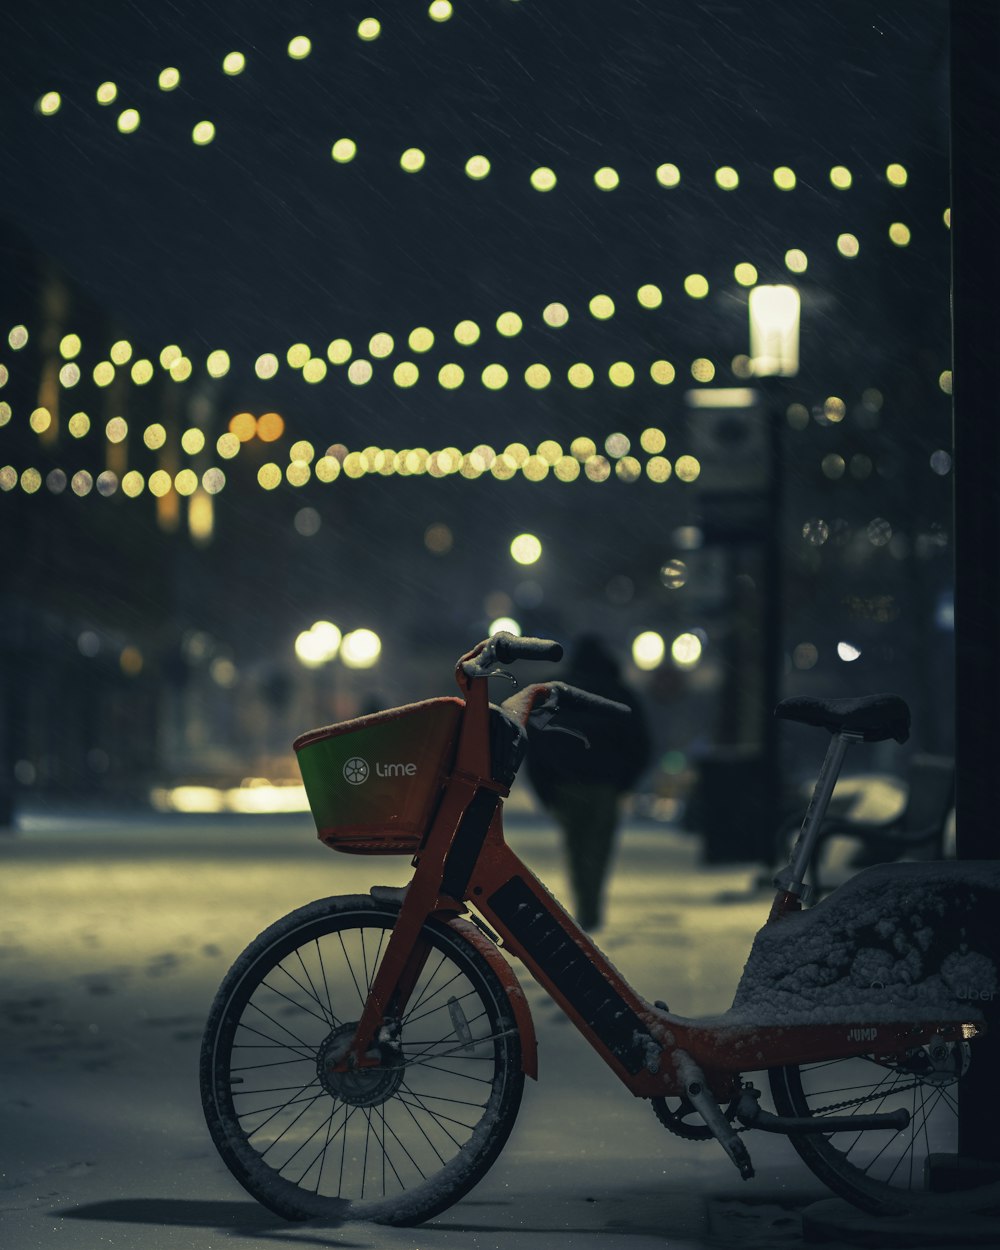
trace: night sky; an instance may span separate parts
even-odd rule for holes
[[[175,341],[198,363],[219,346],[234,360],[227,384],[232,404],[293,401],[305,426],[326,426],[333,391],[345,431],[377,421],[390,439],[408,425],[469,429],[468,384],[462,402],[423,384],[414,394],[376,387],[304,386],[283,361],[289,344],[303,339],[319,357],[332,337],[346,336],[360,355],[371,334],[385,330],[397,338],[396,361],[413,326],[429,325],[439,340],[421,365],[505,363],[512,371],[532,361],[614,360],[623,354],[713,355],[714,339],[743,336],[745,314],[724,291],[737,260],[753,260],[764,280],[784,277],[783,252],[825,234],[824,257],[810,247],[811,278],[834,287],[847,268],[832,246],[838,232],[883,223],[888,162],[943,164],[946,6],[939,2],[615,4],[502,0],[456,5],[450,21],[433,22],[425,4],[181,3],[6,6],[2,94],[6,216],[114,315],[148,355]],[[675,292],[691,270],[707,275],[714,294],[700,305],[675,294],[653,316],[633,306],[632,291],[649,281]],[[594,323],[585,304],[597,291],[613,294],[620,309],[613,323]],[[264,395],[251,367],[261,352],[277,353],[283,367]],[[477,346],[456,349],[449,330],[464,317],[485,327]],[[540,310],[553,299],[567,303],[572,322],[560,332],[543,325]],[[518,339],[501,339],[492,324],[508,308],[525,317]],[[552,391],[522,400],[544,424],[560,401]],[[827,171],[838,162],[851,168],[855,184],[846,195],[831,188]],[[555,170],[558,186],[544,195],[530,187],[529,174],[541,165]],[[712,174],[722,164],[739,170],[740,190],[720,193]],[[774,188],[772,169],[793,165],[799,184],[791,195]],[[332,141],[347,136],[359,146],[349,165],[330,159]],[[427,153],[421,173],[403,173],[399,154],[413,146]],[[463,170],[472,154],[488,156],[492,172],[476,183]],[[682,170],[678,188],[660,187],[653,172],[664,161]],[[612,193],[594,187],[594,171],[609,164],[622,180]],[[52,89],[64,98],[57,115],[39,116],[34,103]],[[220,63],[234,49],[246,54],[245,72],[228,78]],[[205,118],[217,127],[213,143],[195,146],[191,128]],[[141,112],[137,131],[120,135],[115,121],[128,106]],[[167,65],[181,70],[177,90],[159,91],[156,75]],[[312,41],[310,56],[294,61],[285,49],[296,34]],[[382,22],[376,41],[358,38],[358,23],[369,16]],[[118,85],[115,102],[102,107],[94,93],[105,80]]]

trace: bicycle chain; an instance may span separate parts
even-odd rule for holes
[[[847,1100],[821,1107],[812,1109],[810,1115],[816,1116],[858,1105],[872,1100],[873,1094],[860,1096],[851,1100]],[[887,1093],[897,1094],[917,1088],[924,1083],[917,1079],[908,1085],[900,1086],[894,1086],[888,1091],[882,1091],[883,1096]]]

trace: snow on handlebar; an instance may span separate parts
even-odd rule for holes
[[[631,714],[631,709],[628,705],[602,697],[559,681],[553,681],[529,685],[503,702],[501,709],[524,725],[530,724],[542,727],[561,711],[575,710],[615,716]]]
[[[462,672],[469,677],[486,676],[499,663],[509,663],[519,659],[556,662],[562,659],[563,647],[553,640],[530,637],[519,637],[503,630],[486,640],[475,649],[470,658],[463,660],[460,665]]]

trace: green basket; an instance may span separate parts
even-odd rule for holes
[[[333,849],[356,854],[414,854],[420,845],[453,758],[463,700],[445,697],[432,699],[313,730],[297,738],[293,744],[320,840]]]

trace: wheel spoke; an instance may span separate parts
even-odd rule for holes
[[[287,1158],[282,1166],[282,1171],[287,1168],[291,1163],[311,1141],[331,1123],[335,1110],[335,1106],[325,1121],[318,1126],[296,1149],[291,1156]],[[299,1177],[296,1183],[301,1185],[315,1161],[316,1156],[310,1163],[303,1173]]]
[[[369,1141],[371,1133],[371,1116],[368,1107],[362,1108],[366,1123],[364,1155],[361,1173],[361,1198],[364,1199],[365,1182],[367,1174],[367,1168]]]
[[[284,1102],[237,1113],[240,1119],[270,1111],[276,1112],[291,1106],[297,1105],[307,1100],[314,1101],[315,1095],[307,1099],[295,1097]],[[240,1091],[244,1096],[257,1093],[257,1091]],[[299,1093],[311,1088],[317,1083],[313,1081]],[[252,1131],[257,1132],[263,1124]]]
[[[267,1039],[267,1044],[255,1044],[239,1042],[234,1042],[234,1049],[279,1049],[290,1050],[300,1053],[295,1047],[286,1042],[273,1038],[249,1025],[245,1021],[241,1021],[239,1027],[260,1037]],[[314,1058],[316,1051],[305,1042],[296,1042],[305,1049],[305,1053],[301,1053],[303,1058]],[[289,1035],[295,1037],[294,1033]]]
[[[433,994],[427,994],[428,985],[418,1000],[413,1005],[402,1021],[403,1025],[411,1024],[416,1020],[420,1019],[434,1011],[444,1009],[440,1004],[429,1012],[425,1010],[420,1016],[414,1016],[413,1012],[420,1006],[424,1006],[446,990],[457,980],[464,975],[460,969],[443,984],[436,989]],[[473,994],[476,991],[468,991]],[[468,997],[467,994],[460,997]]]
[[[363,983],[370,992],[371,978],[369,974],[366,949],[365,933],[365,929],[361,929],[360,934],[363,974]]]
[[[326,1140],[320,1152],[320,1166],[318,1170],[315,1191],[318,1196],[322,1180],[323,1169],[325,1165],[331,1139],[331,1133],[334,1116],[337,1107],[335,1107],[327,1122]]]
[[[416,1016],[409,1015],[402,1020],[402,1025],[407,1027],[418,1021],[442,1011],[446,1011],[446,1004],[440,1004],[429,1009]],[[459,1003],[476,994],[476,990],[469,990],[463,994],[455,997],[455,1001]],[[435,992],[435,996],[447,988],[462,973],[458,973],[451,980]]]
[[[370,992],[374,974],[380,963],[382,949],[387,935],[390,931],[388,929],[382,928],[380,932],[379,940],[372,967],[372,976],[367,983],[367,990]]]
[[[401,1088],[407,1092],[416,1102],[408,1103],[405,1098],[399,1097],[404,1106],[416,1106],[430,1116],[443,1127],[444,1121],[470,1131],[476,1127],[475,1123],[469,1124],[427,1107],[423,1100],[423,1096],[419,1094],[404,1082]]]
[[[309,991],[298,981],[284,965],[280,965],[282,971],[294,981],[316,1004],[322,1013],[323,1020],[334,1025],[339,1023],[334,1016],[331,1008],[323,1002],[316,988],[312,978],[303,960],[300,949],[296,949],[295,954],[304,976],[309,983]]]
[[[387,1161],[398,1184],[401,1189],[405,1189],[405,1185],[398,1173],[386,1146],[386,1132],[391,1130],[382,1107],[376,1107],[376,1110],[382,1122],[383,1173],[383,1194],[385,1191],[385,1177],[384,1170]]]
[[[363,1007],[365,1003],[366,996],[361,989],[356,978],[352,962],[346,948],[344,941],[342,932],[338,929],[337,934],[344,956],[348,971],[354,984],[359,999]]]
[[[442,1165],[444,1165],[446,1161],[423,1127],[417,1119],[409,1103],[404,1100],[400,1100],[401,1104],[413,1121],[419,1131],[432,1149]]]
[[[385,1118],[386,1127],[421,1178],[423,1180],[427,1179],[425,1174],[404,1143]],[[438,1154],[439,1160],[443,1163],[443,1158]],[[429,1143],[433,1148],[433,1143]]]
[[[265,1158],[268,1153],[279,1143],[309,1109],[324,1093],[324,1090],[314,1096],[271,1143],[261,1154],[261,1158]],[[250,1136],[256,1135],[263,1126],[259,1126]],[[269,1123],[273,1116],[264,1124]]]
[[[403,1019],[402,1023],[407,1023],[409,1019],[409,1015],[419,1007],[444,963],[446,958],[445,953],[440,953],[439,959],[434,971],[429,977],[416,1001],[412,1003],[408,1015]]]
[[[407,1058],[403,1066],[407,1067],[422,1066],[430,1066],[429,1059],[440,1059],[455,1055],[468,1047],[469,1043],[461,1042],[457,1045],[453,1046],[448,1050],[432,1053],[425,1051],[412,1058]],[[477,1045],[515,1035],[516,1030],[507,1030],[500,1033],[490,1035],[477,1039],[473,1039],[472,1045]],[[483,1056],[461,1056],[463,1061],[471,1061],[492,1062],[491,1058]],[[443,1071],[447,1069],[434,1069]]]
[[[239,1073],[281,1066],[285,1066],[295,1063],[308,1062],[307,1058],[293,1051],[295,1057],[287,1060],[279,1060],[269,1063],[234,1066],[230,1069],[231,1073]],[[310,1060],[315,1056],[309,1056]]]
[[[441,1072],[451,1076],[487,1085],[494,1083],[490,1080],[474,1076],[451,1069],[437,1067],[427,1061],[423,1061],[420,1063],[406,1066],[419,1066],[428,1071],[432,1071]]]
[[[261,986],[280,997],[300,1011],[320,1021],[324,1026],[328,1026],[329,1022],[325,1017],[319,1015],[266,982],[262,981]],[[279,1028],[283,1029],[303,1045],[307,1044],[290,1029],[261,1008],[258,1003],[252,1001],[248,1005],[253,1007]]]

